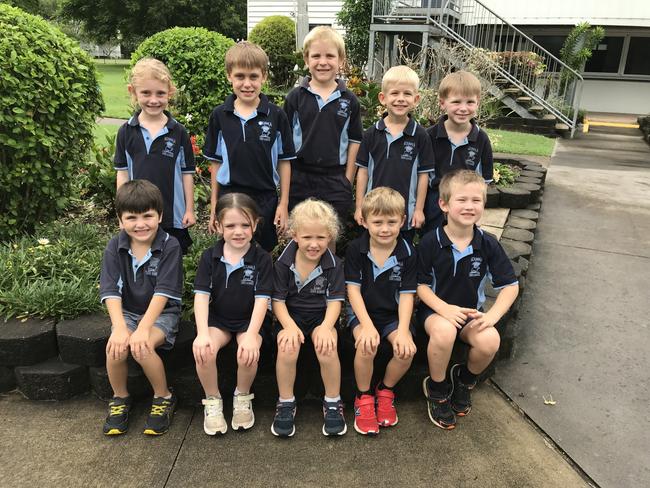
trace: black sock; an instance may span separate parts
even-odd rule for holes
[[[359,398],[361,398],[362,395],[372,395],[371,390],[363,391],[357,389],[356,397]]]
[[[431,393],[437,394],[439,396],[446,396],[449,392],[450,388],[450,384],[446,379],[441,382],[437,382],[433,380],[430,376],[428,379],[428,387]]]
[[[389,387],[385,385],[383,381],[378,385],[378,389],[383,390],[385,389],[390,390],[392,391],[394,387]]]
[[[466,385],[473,385],[476,383],[478,375],[471,372],[469,370],[467,367],[467,364],[462,364],[459,369],[459,378],[462,383]]]

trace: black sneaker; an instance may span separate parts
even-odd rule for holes
[[[347,431],[347,427],[344,416],[343,409],[343,402],[339,400],[334,402],[329,402],[323,401],[323,405],[324,423],[322,429],[323,436],[339,436],[344,435]]]
[[[423,382],[423,388],[424,394],[427,400],[429,418],[435,425],[445,430],[450,430],[455,428],[456,423],[456,419],[449,400],[449,396],[441,396],[431,391],[428,384],[430,378],[428,375]]]
[[[172,396],[169,400],[161,397],[154,397],[152,401],[150,413],[146,421],[143,433],[149,435],[161,435],[167,432],[170,426],[172,417],[176,406],[177,400],[176,396],[172,392]]]
[[[291,402],[278,402],[276,405],[276,411],[271,428],[272,435],[283,437],[292,437],[295,433],[294,419],[296,410],[296,405],[295,400]]]
[[[471,401],[471,390],[475,387],[476,383],[469,385],[462,383],[459,376],[461,364],[454,364],[450,371],[450,375],[453,389],[450,402],[452,408],[456,413],[456,415],[462,417],[469,414],[472,406]]]
[[[103,427],[103,433],[106,435],[118,435],[126,433],[128,429],[128,425],[129,413],[132,403],[131,397],[122,398],[118,397],[113,397],[109,403],[109,413]]]

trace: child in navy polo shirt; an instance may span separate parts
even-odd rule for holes
[[[457,71],[446,76],[440,83],[438,93],[440,107],[447,113],[441,117],[438,122],[427,130],[432,142],[435,162],[435,172],[431,173],[425,206],[425,221],[424,231],[432,230],[443,224],[444,216],[438,204],[439,196],[438,186],[442,177],[453,170],[462,169],[472,170],[481,175],[487,184],[493,180],[493,155],[488,134],[478,127],[474,119],[479,106],[481,91],[481,83],[471,72]]]
[[[212,162],[211,185],[211,198],[209,232],[216,232],[215,209],[218,197],[229,193],[238,192],[247,194],[255,201],[260,211],[261,220],[257,226],[256,239],[265,250],[271,252],[277,244],[277,233],[283,234],[286,229],[288,214],[289,185],[291,177],[290,160],[296,158],[289,123],[284,112],[260,92],[268,74],[269,61],[265,52],[257,45],[242,40],[226,52],[225,63],[228,79],[232,86],[233,93],[220,105],[215,108],[211,115],[202,154]],[[280,189],[279,202],[277,191],[278,185]]]
[[[354,178],[356,156],[362,136],[362,127],[359,101],[338,76],[341,68],[345,61],[345,45],[342,37],[330,27],[320,26],[313,29],[305,38],[303,46],[303,57],[311,75],[287,95],[284,107],[292,128],[297,158],[292,167],[289,209],[310,196],[325,201],[334,207],[342,224],[346,222],[352,207],[352,182]]]
[[[508,310],[518,295],[518,283],[511,264],[497,240],[475,226],[482,216],[486,199],[486,185],[482,176],[471,170],[459,170],[444,176],[440,184],[440,207],[447,216],[447,224],[425,235],[418,249],[418,296],[421,298],[416,317],[430,338],[427,350],[430,376],[423,381],[424,393],[427,399],[429,417],[436,426],[447,430],[455,428],[456,418],[467,415],[471,409],[470,391],[475,385],[478,377],[492,361],[499,347],[500,337],[494,326]],[[456,337],[471,346],[467,364],[452,365],[449,381],[445,375]],[[484,312],[485,288],[488,279],[499,293],[493,306]]]
[[[362,221],[361,210],[363,196],[374,188],[384,186],[397,190],[407,202],[407,216],[403,232],[404,236],[411,242],[414,236],[415,230],[421,228],[424,223],[424,207],[430,173],[435,169],[430,139],[425,130],[409,114],[419,103],[419,76],[408,66],[396,66],[389,69],[382,78],[382,91],[378,94],[380,103],[385,107],[387,112],[382,119],[365,131],[355,164],[359,167],[357,175],[355,219],[360,226]]]
[[[195,224],[194,205],[194,188],[193,177],[195,169],[194,156],[189,136],[184,126],[177,122],[166,110],[169,100],[174,94],[176,90],[167,67],[161,62],[152,58],[143,58],[137,62],[131,71],[128,89],[133,102],[138,104],[138,111],[118,130],[114,159],[117,188],[127,181],[134,179],[146,179],[155,184],[160,190],[163,196],[162,229],[177,238],[185,255],[192,242],[188,229]]]
[[[152,387],[154,394],[150,412],[145,424],[144,434],[163,435],[169,428],[177,399],[168,387],[164,366],[156,349],[171,349],[175,341],[180,317],[183,286],[182,253],[178,241],[159,227],[164,206],[162,194],[155,185],[145,180],[133,180],[123,184],[116,193],[115,206],[122,231],[110,240],[103,255],[99,294],[109,313],[112,329],[106,349],[106,368],[114,396],[109,404],[109,414],[102,429],[105,435],[124,434],[127,430],[132,401],[127,388],[128,358],[129,352],[141,366]]]
[[[380,427],[394,426],[398,421],[394,401],[395,397],[393,389],[409,368],[416,350],[410,327],[416,288],[416,256],[413,248],[406,240],[400,237],[400,231],[405,220],[405,203],[403,197],[394,189],[379,186],[364,197],[362,207],[362,223],[367,231],[360,237],[348,245],[345,262],[345,276],[349,301],[352,309],[348,321],[354,337],[356,351],[354,363],[357,392],[354,403],[355,415],[354,429],[361,434],[377,435]],[[373,372],[373,365],[379,343],[384,339],[392,345],[393,355],[387,366],[383,380],[373,392],[370,385]]]
[[[339,223],[334,209],[327,203],[311,198],[300,203],[292,210],[289,225],[292,239],[275,264],[273,303],[273,310],[282,328],[278,334],[278,348],[276,368],[279,394],[275,417],[271,428],[273,435],[289,437],[295,434],[294,420],[296,405],[293,390],[296,373],[296,366],[301,345],[307,337],[312,341],[320,367],[325,390],[325,397],[323,401],[324,424],[322,429],[323,435],[343,435],[347,431],[340,394],[341,369],[337,349],[337,333],[336,328],[345,294],[343,263],[327,248],[331,241],[335,241],[339,232]]]
[[[262,339],[261,333],[272,291],[273,281],[272,257],[252,239],[259,220],[259,214],[255,203],[249,196],[239,193],[230,193],[221,197],[217,203],[215,219],[216,229],[223,238],[202,254],[196,274],[194,308],[197,332],[193,347],[197,373],[206,395],[204,401],[204,430],[207,435],[226,434],[227,426],[223,413],[223,402],[218,386],[216,361],[219,350],[228,344],[234,335],[237,342],[237,383],[233,399],[232,430],[249,429],[255,424],[250,389],[256,375]]]

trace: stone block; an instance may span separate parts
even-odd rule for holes
[[[13,368],[6,367],[4,366],[0,366],[0,393],[6,392],[10,391],[14,389],[16,385],[15,377]]]
[[[23,322],[16,319],[12,319],[0,325],[0,366],[26,366],[42,362],[58,355],[54,322],[47,320],[29,319]]]
[[[546,172],[541,170],[535,169],[524,169],[520,174],[519,176],[526,177],[541,178],[542,182],[542,184],[544,184],[546,175]]]
[[[129,362],[128,365],[127,388],[129,394],[135,398],[147,398],[152,396],[153,392],[150,384],[144,373],[137,363]],[[102,367],[89,367],[89,374],[90,382],[93,392],[101,399],[108,400],[114,395],[110,385],[106,368]]]
[[[537,211],[526,209],[516,209],[511,212],[511,216],[523,218],[527,219],[532,220],[537,223],[539,217],[539,213]]]
[[[201,401],[204,397],[204,392],[199,380],[194,366],[187,366],[175,372],[169,380],[170,384],[178,398],[180,404],[188,406],[201,406]],[[225,399],[229,396],[224,390],[220,390]],[[231,396],[232,391],[228,392]]]
[[[529,266],[529,260],[523,257],[519,257],[517,261],[522,271],[522,275],[526,276]]]
[[[506,239],[502,239],[500,242],[509,259],[515,260],[521,256],[527,259],[529,258],[532,252],[532,247],[528,244],[523,242]]]
[[[490,185],[487,190],[486,208],[495,208],[499,207],[500,203],[500,193],[497,188]]]
[[[537,225],[534,221],[511,215],[508,219],[506,223],[506,227],[511,227],[519,229],[524,229],[532,232],[532,231],[536,230]]]
[[[520,188],[526,190],[530,192],[530,200],[526,205],[531,202],[537,201],[541,193],[541,186],[537,184],[525,183],[516,182],[513,186],[513,188]],[[525,207],[520,208],[526,208]]]
[[[503,232],[502,238],[507,239],[529,243],[532,243],[534,239],[534,234],[530,231],[513,227],[506,227]]]
[[[194,359],[192,349],[193,342],[196,337],[196,328],[194,323],[189,321],[181,321],[179,324],[179,329],[174,346],[171,350],[157,350],[165,365],[166,370],[168,374],[173,371],[194,364]]]
[[[541,207],[541,201],[542,199],[540,197],[539,201],[531,203],[526,207],[526,209],[535,211],[539,211]]]
[[[59,322],[56,327],[57,340],[59,347],[59,353],[62,360],[67,363],[98,367],[105,365],[106,355],[106,344],[111,332],[110,318],[102,313],[93,315],[87,315],[76,319]]]
[[[541,178],[532,177],[520,176],[516,179],[517,184],[518,183],[523,183],[536,184],[541,186],[542,181]]]
[[[65,363],[57,358],[29,366],[20,366],[15,369],[16,377],[19,389],[29,400],[64,400],[87,391],[89,386],[88,369],[84,366]]]
[[[502,207],[513,209],[524,209],[530,202],[530,191],[514,186],[508,187],[500,188],[500,203]]]
[[[505,208],[495,208],[493,209],[486,209],[483,214],[478,224],[480,226],[485,226],[498,227],[503,228],[508,217],[509,209]]]
[[[484,231],[488,233],[493,235],[497,240],[500,240],[503,232],[503,229],[498,227],[494,227],[487,225],[480,225],[480,228]]]

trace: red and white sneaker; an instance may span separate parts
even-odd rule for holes
[[[398,421],[397,413],[394,404],[395,395],[391,389],[381,389],[377,388],[375,392],[376,400],[376,405],[377,421],[381,427],[388,427],[396,425]]]
[[[355,397],[354,404],[354,410],[355,414],[354,427],[357,432],[363,435],[377,435],[379,432],[379,427],[375,410],[375,397],[372,395],[366,394],[359,397]]]

